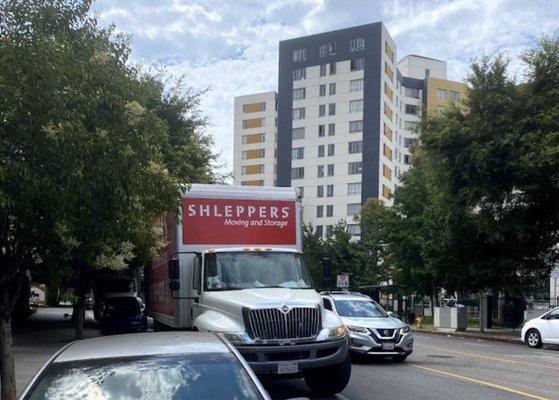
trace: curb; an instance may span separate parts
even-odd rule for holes
[[[433,335],[453,337],[469,338],[470,339],[497,342],[505,343],[522,345],[524,344],[519,337],[513,337],[493,336],[481,334],[470,333],[452,332],[447,332],[431,330],[419,329],[411,328],[414,333],[430,334]]]

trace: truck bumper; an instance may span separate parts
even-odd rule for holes
[[[235,346],[256,374],[273,374],[278,372],[278,365],[282,362],[296,361],[300,372],[307,370],[341,363],[346,358],[348,349],[347,340],[345,338],[340,340],[288,345],[247,345]]]

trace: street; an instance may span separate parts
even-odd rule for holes
[[[559,350],[551,348],[533,350],[521,345],[433,335],[415,334],[415,352],[403,363],[394,363],[390,361],[376,361],[358,360],[353,365],[351,380],[345,391],[332,399],[347,400],[390,400],[410,398],[417,399],[520,399],[559,399]],[[21,392],[31,377],[56,350],[72,339],[73,332],[70,321],[64,314],[72,311],[68,308],[44,308],[32,317],[26,329],[15,328],[15,342],[16,368],[18,392]],[[306,387],[302,379],[296,380],[264,380],[264,384],[273,399],[285,399],[300,397],[315,399]],[[95,336],[97,332],[93,323],[87,323],[86,336]]]
[[[375,362],[359,361],[353,364],[351,380],[345,391],[336,397],[341,400],[377,400],[412,399],[416,400],[451,399],[559,399],[559,351],[551,348],[535,350],[519,345],[431,335],[415,335],[415,352],[403,363],[393,363],[389,361],[379,361]],[[273,399],[285,399],[299,396],[313,398],[306,388],[303,381],[277,381],[265,383]]]

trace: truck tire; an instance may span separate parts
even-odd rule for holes
[[[331,396],[341,392],[347,385],[349,381],[351,373],[351,360],[349,354],[348,354],[342,363],[330,366],[309,370],[304,372],[304,378],[307,385],[313,393],[323,396]]]

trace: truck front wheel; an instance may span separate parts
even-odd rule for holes
[[[348,354],[342,363],[330,366],[309,370],[304,372],[304,378],[307,385],[313,393],[324,396],[331,396],[341,392],[347,385],[349,381],[351,373],[351,360],[349,354]]]

